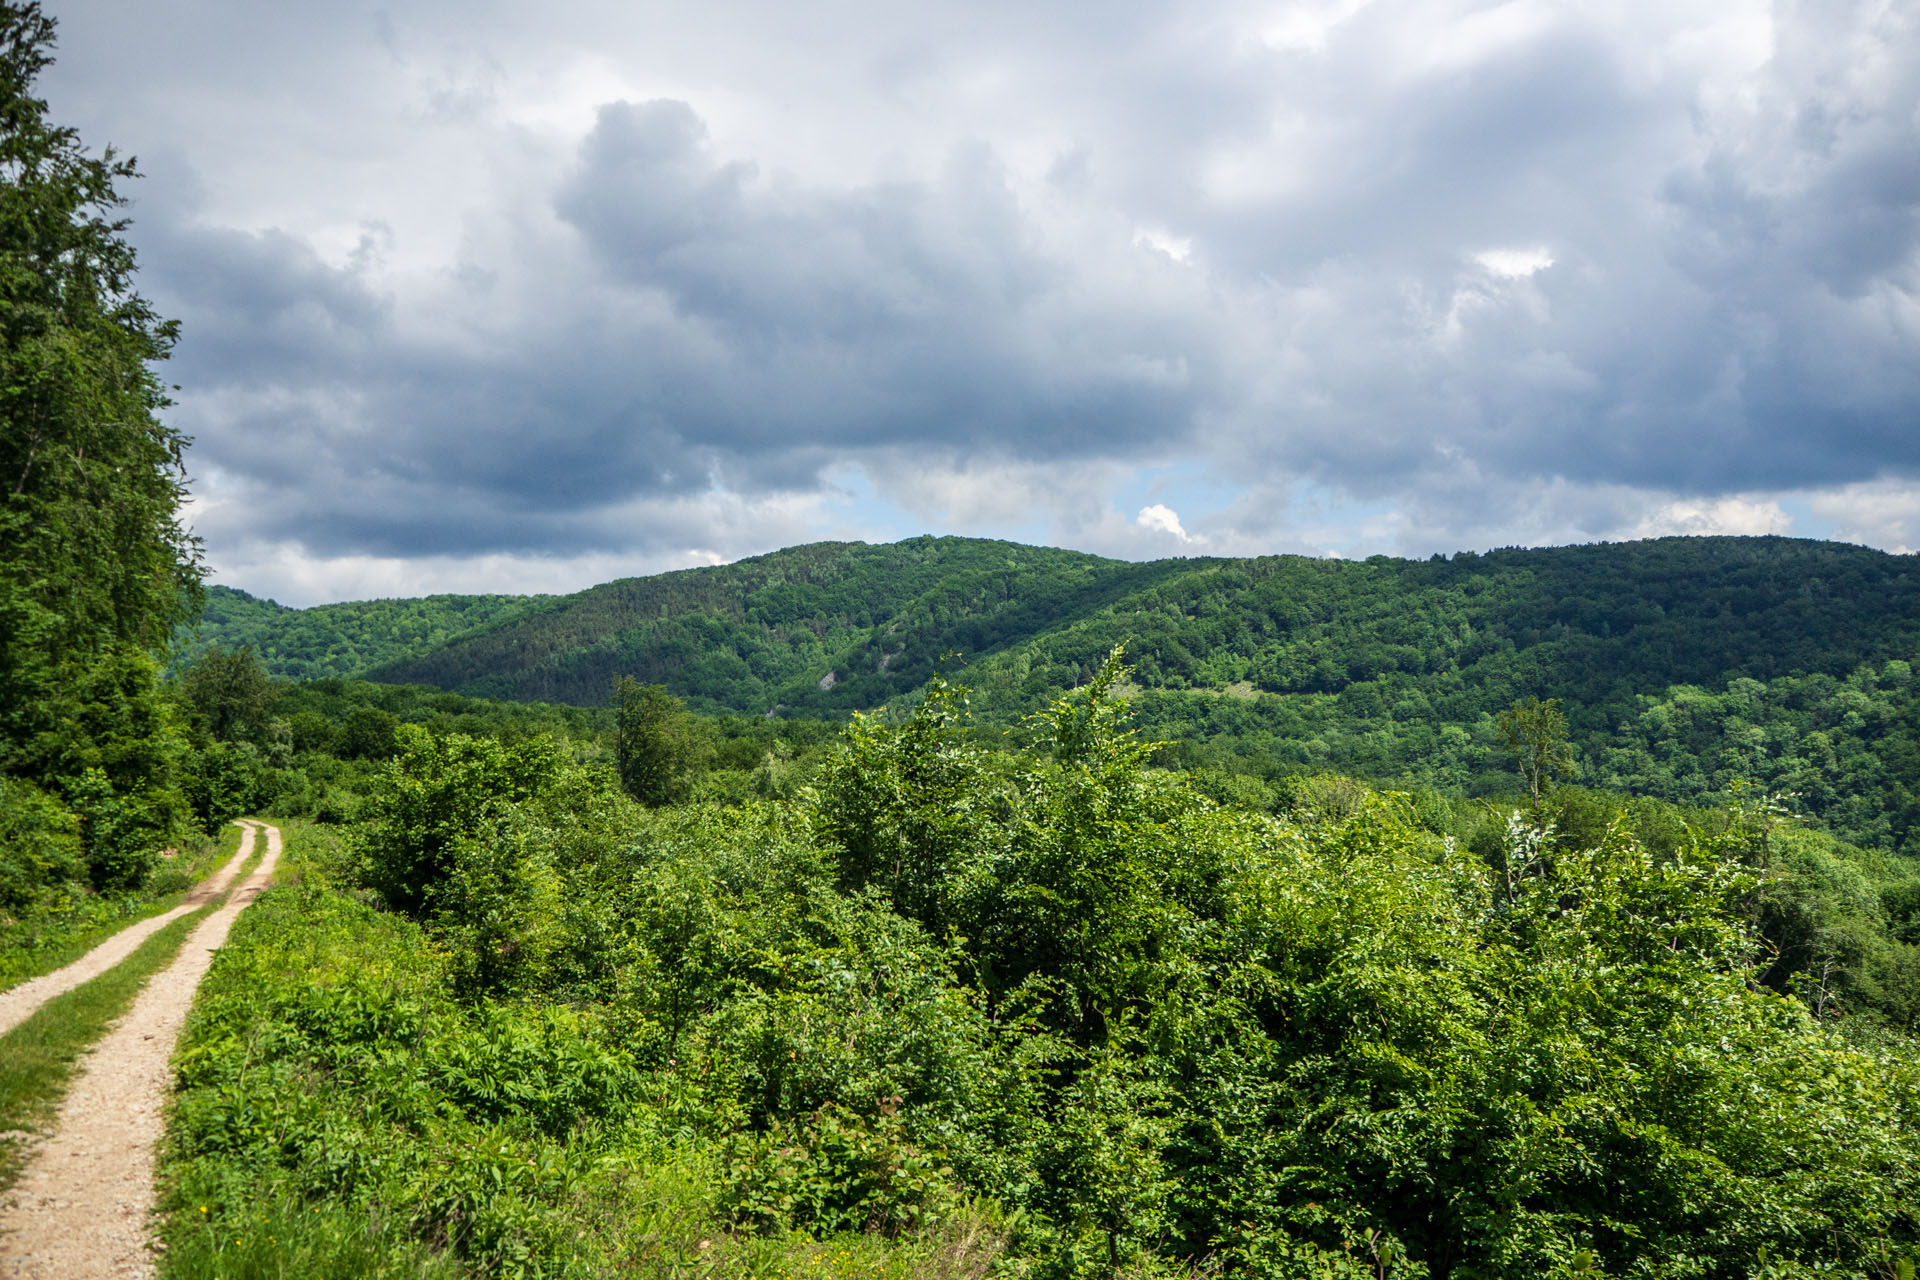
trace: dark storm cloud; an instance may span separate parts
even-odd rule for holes
[[[833,193],[749,190],[753,167],[709,158],[704,124],[686,103],[665,100],[604,106],[556,205],[561,217],[580,231],[595,259],[632,288],[662,293],[683,320],[715,336],[726,348],[706,403],[682,402],[681,414],[712,447],[763,450],[799,439],[827,445],[900,445],[918,440],[1048,458],[1127,445],[1182,430],[1187,401],[1126,377],[1072,349],[1088,318],[1060,309],[1058,295],[1073,289],[1075,266],[1042,253],[992,151],[979,146],[960,149],[933,182],[900,182]],[[1156,345],[1147,325],[1104,336],[1128,355]]]
[[[1873,6],[1424,4],[1400,3],[928,9],[635,14],[587,3],[537,21],[508,6],[280,18],[209,2],[162,18],[133,4],[74,15],[63,65],[93,138],[159,137],[137,213],[149,291],[187,326],[173,376],[199,468],[272,499],[211,512],[234,533],[323,556],[583,553],[713,543],[699,513],[751,544],[736,502],[822,500],[852,467],[897,506],[1008,510],[969,493],[996,485],[1066,511],[1074,478],[1181,462],[1247,494],[1215,539],[1278,537],[1301,483],[1419,512],[1439,546],[1486,531],[1487,512],[1553,493],[1586,537],[1632,528],[1650,504],[1920,478],[1920,40],[1912,14]]]
[[[710,165],[698,144],[704,129],[683,103],[608,105],[555,204],[583,241],[585,260],[552,249],[542,311],[514,328],[509,343],[478,343],[458,334],[427,341],[396,318],[396,305],[357,269],[326,267],[307,246],[284,234],[162,227],[147,236],[154,282],[194,336],[177,363],[206,456],[280,487],[282,498],[250,519],[261,537],[299,539],[317,553],[409,554],[620,547],[633,537],[632,501],[700,493],[718,481],[748,491],[806,488],[849,447],[992,449],[1043,459],[1125,447],[1128,432],[1155,437],[1182,414],[1180,398],[1141,376],[1137,347],[1153,326],[1101,324],[1135,361],[1112,364],[1110,351],[1077,351],[1073,316],[1046,302],[1059,270],[1023,246],[1022,218],[982,152],[956,157],[937,184],[900,184],[841,196],[797,195],[775,208],[742,194],[740,167]]]

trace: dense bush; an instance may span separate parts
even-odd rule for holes
[[[489,1274],[593,1274],[620,1266],[668,1274],[702,1256],[721,1272],[816,1258],[817,1241],[895,1273],[955,1257],[1050,1277],[1215,1268],[1250,1276],[1889,1276],[1920,1247],[1920,1066],[1891,1013],[1857,1029],[1844,1012],[1876,982],[1898,986],[1900,886],[1762,797],[1700,815],[1569,788],[1518,810],[1316,779],[1272,791],[1279,815],[1150,767],[1115,695],[1124,674],[1112,661],[1038,725],[1046,751],[1019,760],[968,743],[962,691],[939,686],[911,719],[858,721],[817,783],[782,800],[640,808],[605,766],[576,764],[554,745],[403,733],[349,850],[329,860],[300,845],[304,889],[277,891],[244,919],[191,1034],[172,1172],[175,1207],[215,1200],[235,1219],[385,1220],[413,1247]],[[328,875],[355,876],[413,918],[383,914],[323,887]]]
[[[26,781],[0,776],[0,909],[15,915],[35,900],[46,886],[79,880],[84,875],[79,834],[79,819],[65,804]]]

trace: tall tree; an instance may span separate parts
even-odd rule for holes
[[[50,786],[84,809],[107,777],[115,795],[166,784],[161,778],[92,776],[97,744],[85,741],[83,709],[101,689],[97,673],[110,667],[124,675],[118,696],[142,702],[156,699],[151,653],[163,649],[174,626],[195,611],[201,572],[197,542],[180,522],[185,439],[158,417],[169,402],[153,366],[168,355],[177,333],[134,288],[135,259],[117,185],[138,176],[133,160],[86,150],[73,129],[52,124],[34,83],[50,63],[55,24],[37,4],[0,1],[0,771]],[[130,848],[156,835],[127,825]]]
[[[157,416],[169,402],[152,366],[170,353],[177,331],[134,289],[135,256],[116,211],[126,203],[116,185],[138,176],[133,160],[86,150],[73,129],[52,124],[34,83],[50,62],[55,23],[35,4],[0,3],[0,426],[0,723],[8,765],[28,754],[81,670],[113,648],[158,649],[191,609],[200,578],[198,545],[179,520],[185,439]]]
[[[250,646],[234,648],[212,647],[182,675],[181,688],[199,728],[215,740],[227,742],[244,741],[259,744],[264,737],[274,689]]]
[[[1498,714],[1497,723],[1529,789],[1533,805],[1538,809],[1555,777],[1569,777],[1573,774],[1574,760],[1568,732],[1568,723],[1559,699],[1543,700],[1530,696]]]
[[[631,677],[621,677],[615,685],[617,741],[616,753],[621,782],[628,793],[645,805],[658,806],[683,801],[708,754],[709,744],[683,703],[660,685],[646,685]]]

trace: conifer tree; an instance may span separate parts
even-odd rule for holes
[[[37,3],[0,3],[0,771],[62,793],[76,809],[96,805],[104,785],[149,816],[123,825],[128,840],[145,840],[141,828],[163,823],[166,752],[118,750],[110,760],[85,733],[86,707],[99,700],[104,683],[122,700],[157,702],[155,655],[164,649],[174,627],[196,609],[200,576],[198,544],[180,521],[185,438],[158,417],[169,402],[153,366],[169,354],[177,333],[134,288],[135,253],[127,238],[120,185],[138,175],[133,159],[86,149],[74,129],[52,123],[34,85],[52,59],[54,24]]]

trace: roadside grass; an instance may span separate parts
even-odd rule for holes
[[[0,992],[65,966],[124,928],[178,906],[188,891],[234,855],[241,837],[240,829],[229,824],[218,836],[193,839],[180,849],[177,857],[161,864],[141,890],[114,898],[80,892],[22,918],[0,923]]]
[[[408,1240],[385,1223],[377,1210],[359,1210],[339,1203],[307,1204],[270,1191],[238,1212],[213,1213],[214,1206],[184,1206],[167,1229],[161,1270],[169,1280],[376,1280],[454,1280],[467,1274],[455,1259]]]

